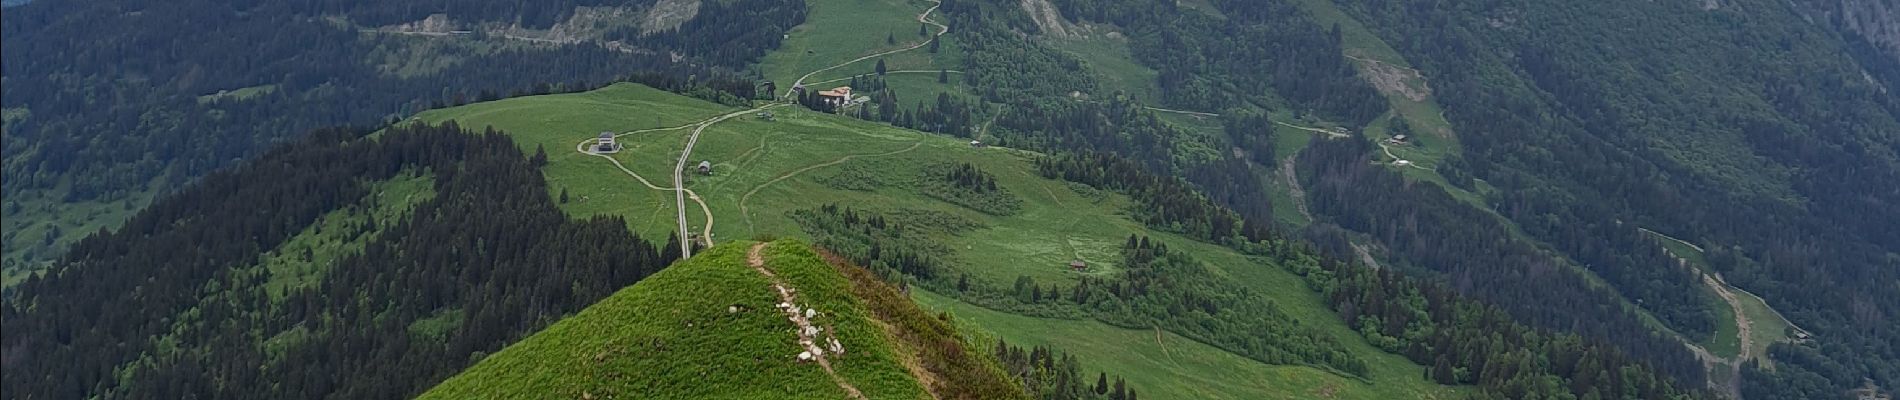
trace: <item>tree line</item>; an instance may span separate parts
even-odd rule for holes
[[[1703,13],[1683,4],[1630,1],[1550,4],[1531,8],[1517,20],[1529,27],[1562,20],[1539,35],[1519,35],[1489,27],[1485,13],[1445,2],[1364,1],[1343,7],[1390,43],[1429,76],[1465,150],[1465,171],[1510,196],[1496,207],[1539,240],[1561,246],[1592,246],[1611,253],[1652,254],[1651,245],[1627,238],[1629,228],[1612,226],[1616,220],[1693,241],[1724,259],[1713,266],[1731,284],[1762,296],[1769,304],[1816,337],[1802,348],[1769,355],[1810,354],[1775,360],[1775,368],[1745,375],[1744,395],[1750,398],[1809,398],[1833,396],[1871,380],[1882,387],[1900,387],[1900,329],[1890,329],[1900,312],[1900,297],[1890,296],[1900,271],[1893,257],[1900,240],[1890,221],[1900,220],[1900,194],[1888,189],[1900,183],[1900,162],[1891,132],[1900,129],[1900,104],[1889,91],[1895,81],[1866,78],[1892,76],[1896,62],[1885,57],[1866,57],[1862,44],[1846,43],[1800,14],[1741,7],[1724,13]],[[1604,225],[1585,232],[1553,226],[1554,222]],[[1512,57],[1478,50],[1510,47]],[[1737,63],[1705,63],[1710,59],[1741,60]],[[1644,292],[1641,281],[1627,290]]]
[[[323,129],[232,169],[215,173],[142,211],[117,230],[102,230],[82,240],[43,277],[28,278],[3,300],[0,316],[7,328],[0,338],[9,358],[5,398],[409,398],[477,360],[667,265],[678,256],[675,245],[656,246],[633,235],[615,217],[574,221],[554,207],[538,169],[505,135],[491,131],[472,133],[453,125],[391,127],[376,139],[357,129]],[[322,214],[368,195],[364,185],[409,170],[430,171],[437,195],[396,221],[371,221],[384,227],[360,250],[321,267],[316,284],[293,288],[276,297],[265,289],[274,272],[258,265],[258,255],[280,246]],[[448,330],[422,335],[414,328],[424,321],[449,321]]]
[[[1625,306],[1610,288],[1590,283],[1564,259],[1511,236],[1503,221],[1485,211],[1468,206],[1437,187],[1412,183],[1369,158],[1371,144],[1354,140],[1315,141],[1298,156],[1300,180],[1306,190],[1310,210],[1325,222],[1370,235],[1398,256],[1414,271],[1437,277],[1461,293],[1498,305],[1527,325],[1576,333],[1590,338],[1604,338],[1631,353],[1642,354],[1656,364],[1658,369],[1686,382],[1702,382],[1703,367],[1678,339],[1662,336],[1640,322],[1635,310]],[[1349,253],[1332,256],[1347,258]],[[1677,267],[1673,262],[1662,267]]]
[[[1448,287],[1405,278],[1392,269],[1376,269],[1324,258],[1286,260],[1285,265],[1305,278],[1309,286],[1322,293],[1338,315],[1374,345],[1428,367],[1425,378],[1447,385],[1477,385],[1481,390],[1473,399],[1676,399],[1713,398],[1706,392],[1695,391],[1697,380],[1682,388],[1642,360],[1618,351],[1615,346],[1575,335],[1525,327],[1500,308],[1462,297]]]
[[[1023,387],[1033,398],[1055,400],[1139,400],[1138,389],[1128,384],[1121,376],[1116,376],[1111,384],[1106,372],[1099,372],[1096,378],[1090,381],[1083,371],[1083,362],[1073,355],[1046,346],[1036,346],[1026,349],[998,340],[992,353],[1007,373],[1018,378]]]
[[[646,36],[619,38],[625,48],[678,53],[681,59],[634,54],[593,44],[546,46],[489,42],[478,35],[438,38],[369,34],[331,21],[369,25],[414,21],[440,11],[458,19],[518,21],[529,27],[567,18],[577,6],[610,5],[592,0],[577,0],[529,6],[508,1],[386,2],[343,0],[288,2],[187,0],[156,7],[128,0],[90,2],[37,2],[7,9],[0,32],[4,32],[6,84],[0,95],[8,109],[3,190],[10,200],[41,191],[49,207],[19,206],[8,218],[54,219],[41,210],[65,202],[126,200],[141,192],[165,192],[316,128],[343,125],[367,126],[401,118],[429,108],[503,97],[502,93],[536,94],[595,87],[637,73],[694,81],[718,91],[696,91],[694,95],[732,104],[718,92],[738,92],[736,99],[756,98],[754,78],[730,79],[765,50],[775,48],[785,29],[802,22],[806,7],[799,1],[706,7],[679,28]],[[414,54],[426,64],[413,71],[385,69],[384,54]],[[216,94],[242,88],[257,92],[247,97]],[[59,246],[47,246],[36,253],[52,258]],[[10,239],[8,247],[30,242]]]

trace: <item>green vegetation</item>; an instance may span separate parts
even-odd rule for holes
[[[1136,62],[1133,58],[1126,35],[1116,31],[1112,24],[1082,24],[1068,37],[1046,37],[1044,43],[1068,53],[1081,60],[1106,88],[1123,91],[1143,103],[1158,104],[1161,100],[1160,90],[1156,83],[1158,72]]]
[[[1065,350],[1106,371],[1124,372],[1131,385],[1139,388],[1146,398],[1179,399],[1341,398],[1350,399],[1457,399],[1462,390],[1436,386],[1417,378],[1425,369],[1388,355],[1373,364],[1379,367],[1369,381],[1331,374],[1304,367],[1267,365],[1167,331],[1121,328],[1095,321],[1030,317],[982,308],[930,291],[913,290],[913,298],[926,307],[954,314],[966,328],[985,332],[1016,346],[1046,346]]]
[[[776,45],[784,30],[805,19],[802,0],[751,2],[729,8],[711,1],[681,28],[642,36],[600,37],[605,24],[586,24],[576,37],[583,45],[549,45],[482,29],[488,26],[541,31],[583,13],[598,15],[643,10],[655,1],[562,0],[535,4],[496,0],[470,0],[432,7],[376,0],[343,0],[317,9],[282,3],[177,3],[158,8],[128,0],[105,0],[86,3],[44,3],[9,9],[4,13],[6,58],[3,113],[6,147],[3,186],[7,209],[0,227],[0,271],[11,284],[62,255],[68,245],[103,228],[118,228],[132,212],[211,173],[324,127],[375,126],[425,109],[526,94],[580,91],[608,81],[630,79],[670,88],[692,76],[695,82],[730,89],[734,97],[750,97],[754,81],[748,76],[737,85],[721,85]],[[465,36],[363,31],[421,21],[434,15],[446,16],[452,29],[476,29]],[[632,47],[673,56],[657,57],[625,51]],[[612,39],[626,47],[595,45]]]
[[[747,253],[754,243],[736,242],[712,248],[666,269],[492,355],[422,395],[422,399],[509,398],[840,398],[846,395],[818,364],[799,362],[794,326],[776,306],[780,301],[770,279],[748,266]],[[813,253],[809,247],[795,241],[776,241],[763,248],[764,265],[797,292],[798,307],[818,310],[813,324],[834,333],[846,350],[844,354],[828,354],[838,374],[870,399],[928,398],[923,388],[902,364],[899,346],[880,328],[871,311],[850,292],[852,283]]]
[[[273,93],[277,90],[278,85],[272,84],[251,86],[228,90],[221,90],[215,93],[198,96],[198,103],[208,103],[221,100],[243,101],[261,95],[265,95]]]
[[[4,274],[4,286],[11,286],[51,265],[50,260],[74,242],[97,231],[116,227],[156,196],[157,191],[143,190],[128,193],[125,198],[109,200],[64,201],[57,195],[61,190],[56,188],[52,190],[26,190],[8,195],[4,200],[4,218],[0,218],[0,226],[4,226],[4,237],[0,239],[0,243],[4,243],[4,252],[0,252],[0,273]]]
[[[1766,365],[1772,365],[1772,361],[1765,357],[1771,345],[1787,339],[1791,324],[1756,295],[1728,285],[1726,290],[1733,295],[1742,313],[1739,317],[1746,318],[1751,324],[1748,340],[1748,353]],[[1710,352],[1725,357],[1735,357],[1740,351],[1741,342],[1736,324],[1737,316],[1731,310],[1731,306],[1718,294],[1705,289],[1711,308],[1718,311],[1718,328],[1712,341],[1703,343]],[[1717,274],[1710,266],[1702,250],[1688,242],[1651,231],[1644,231],[1654,237],[1673,255],[1683,259],[1692,267],[1706,274]],[[1718,284],[1727,284],[1718,280]]]
[[[569,200],[557,205],[576,218],[598,215],[623,215],[643,237],[663,237],[674,231],[671,216],[672,193],[651,190],[597,157],[576,152],[577,145],[597,137],[600,132],[626,133],[638,130],[691,124],[726,111],[723,106],[676,95],[637,84],[617,84],[594,91],[572,94],[521,97],[428,111],[412,119],[430,124],[453,119],[469,127],[493,127],[507,132],[526,153],[546,152],[549,162],[543,169],[551,197],[566,191]],[[689,129],[636,133],[619,137],[624,149],[612,156],[656,185],[669,188],[674,157]]]
[[[820,250],[820,256],[851,282],[851,291],[882,324],[901,348],[898,353],[913,373],[923,372],[937,378],[930,380],[928,390],[937,398],[1009,399],[1019,397],[1024,392],[998,364],[994,357],[987,357],[981,344],[969,340],[973,335],[962,335],[947,315],[928,313],[904,293],[867,269],[853,265],[832,253]]]
[[[356,129],[326,129],[171,194],[131,217],[124,227],[83,239],[49,271],[12,287],[0,310],[8,345],[39,356],[18,359],[0,378],[15,398],[188,398],[212,392],[247,398],[410,398],[490,353],[664,267],[679,256],[629,234],[623,221],[603,218],[572,219],[554,206],[536,163],[503,134],[476,134],[449,126],[395,126],[374,138]]]
[[[405,216],[414,206],[435,197],[433,174],[408,171],[388,180],[367,185],[368,194],[356,203],[325,213],[303,230],[275,248],[261,255],[258,265],[270,271],[264,289],[275,299],[282,299],[289,292],[308,288],[321,280],[321,276],[342,257],[361,253],[366,244],[376,239],[386,227]]]
[[[777,83],[781,91],[788,90],[801,75],[869,54],[908,47],[927,39],[916,35],[919,24],[915,17],[932,5],[928,2],[896,0],[806,0],[809,10],[804,24],[790,30],[778,50],[765,56],[759,64],[766,79]],[[935,54],[922,50],[897,54],[885,60],[891,70],[934,69],[938,66],[956,66],[953,55],[962,53],[947,41]],[[876,59],[870,59],[813,76],[809,81],[820,81],[871,72]],[[887,43],[886,39],[893,36],[896,44]],[[939,63],[934,59],[939,55],[946,61]]]
[[[1344,340],[1347,351],[1367,361],[1369,379],[1386,384],[1372,385],[1310,367],[1256,365],[1283,371],[1301,371],[1310,380],[1338,381],[1368,391],[1372,387],[1429,388],[1418,366],[1377,350],[1359,339],[1294,276],[1224,248],[1153,230],[1129,218],[1131,201],[1123,195],[1039,176],[1032,162],[1038,154],[1003,148],[972,148],[962,140],[893,128],[885,125],[790,108],[775,108],[772,122],[743,115],[709,127],[700,138],[692,158],[713,161],[715,173],[709,177],[689,173],[688,188],[695,190],[713,211],[713,241],[758,235],[807,236],[795,213],[834,204],[886,214],[941,221],[931,226],[958,227],[956,235],[940,229],[919,231],[918,241],[940,247],[945,276],[967,275],[972,283],[1003,288],[1023,276],[1045,285],[1074,286],[1082,276],[1116,276],[1120,270],[1120,249],[1130,235],[1148,236],[1189,253],[1207,265],[1213,275],[1267,298],[1301,326]],[[713,116],[726,112],[717,106],[651,90],[621,85],[589,93],[529,97],[441,110],[423,115],[424,120],[454,119],[467,126],[495,125],[506,129],[529,154],[539,145],[549,153],[545,171],[552,187],[565,186],[571,198],[599,202],[604,195],[649,196],[652,201],[613,201],[614,207],[590,207],[576,199],[561,206],[574,215],[623,215],[642,236],[674,233],[672,194],[646,187],[601,158],[573,153],[573,146],[602,130],[626,132],[655,125],[644,121],[652,114]],[[996,186],[1022,200],[1020,211],[1006,218],[979,212],[929,196],[913,185],[930,165],[979,165]],[[667,187],[676,152],[689,129],[635,133],[619,138],[627,146],[613,157],[657,185]],[[591,124],[585,128],[551,129],[537,126],[537,119],[563,104],[578,102],[593,105],[549,125]],[[696,204],[687,202],[689,222],[696,228],[705,224]],[[1069,260],[1088,260],[1090,271],[1080,274],[1068,270]],[[1132,377],[1137,371],[1108,370]],[[1093,357],[1080,353],[1085,363],[1094,363]]]
[[[985,213],[1001,216],[1010,216],[1020,211],[1022,200],[1013,193],[997,186],[995,177],[979,168],[969,163],[950,164],[933,164],[924,168],[925,177],[922,179],[921,192],[932,197]]]

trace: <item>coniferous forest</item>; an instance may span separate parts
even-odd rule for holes
[[[10,358],[3,382],[9,398],[410,398],[477,360],[664,267],[678,257],[676,245],[659,246],[631,235],[622,220],[601,218],[576,222],[554,207],[534,159],[525,156],[508,137],[495,132],[471,133],[451,125],[393,127],[375,139],[356,129],[325,129],[238,166],[212,175],[139,213],[121,229],[99,232],[76,244],[48,275],[21,282],[0,311],[6,329],[0,340]],[[432,174],[434,195],[400,219],[380,221],[360,252],[342,256],[303,283],[279,287],[273,269],[258,265],[259,256],[283,245],[321,215],[369,194],[366,183],[407,171]]]
[[[542,45],[479,32],[451,37],[372,33],[383,26],[419,21],[438,13],[465,24],[495,21],[516,22],[529,29],[545,29],[571,18],[579,6],[652,7],[653,0],[626,2],[579,0],[531,4],[506,1],[334,1],[300,2],[186,0],[159,5],[139,0],[112,0],[74,3],[38,2],[5,9],[3,25],[5,86],[0,95],[7,108],[4,189],[12,219],[53,222],[52,210],[71,202],[129,202],[140,193],[165,192],[319,127],[379,124],[431,108],[519,95],[583,90],[630,76],[661,76],[751,93],[758,82],[737,72],[777,45],[785,30],[804,21],[806,6],[802,1],[753,2],[740,6],[709,5],[677,28],[641,35],[620,32],[570,45]],[[24,238],[9,239],[8,265],[36,263],[56,256],[67,237],[44,243]],[[680,58],[646,56],[643,52],[671,52]],[[75,240],[87,232],[63,235]]]

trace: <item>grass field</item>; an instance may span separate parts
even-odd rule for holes
[[[1334,383],[1340,393],[1365,393],[1367,399],[1395,393],[1407,398],[1452,392],[1421,379],[1423,369],[1399,357],[1377,351],[1348,329],[1297,277],[1273,265],[1245,257],[1224,248],[1150,230],[1122,215],[1129,205],[1125,197],[1040,177],[1032,169],[1033,153],[1003,148],[976,149],[953,137],[926,134],[848,118],[783,107],[772,122],[748,116],[730,119],[705,130],[691,159],[711,161],[715,166],[713,176],[690,175],[688,186],[702,196],[715,216],[713,236],[720,243],[763,235],[806,237],[789,212],[832,204],[879,211],[924,210],[952,215],[974,222],[978,227],[960,234],[932,237],[952,251],[951,266],[977,280],[1005,286],[1020,275],[1069,286],[1081,275],[1067,270],[1066,262],[1078,258],[1092,262],[1090,274],[1118,273],[1118,247],[1131,234],[1149,235],[1176,248],[1189,249],[1221,276],[1267,295],[1301,321],[1340,338],[1374,366],[1369,383],[1306,367],[1251,364],[1281,378],[1260,383],[1266,386],[1292,385],[1298,382]],[[554,195],[566,187],[571,201],[560,206],[574,216],[613,215],[626,217],[631,227],[644,237],[661,238],[674,231],[672,194],[640,184],[599,157],[574,153],[574,145],[602,131],[624,132],[662,125],[681,125],[732,110],[634,85],[618,85],[592,92],[519,98],[427,112],[420,119],[431,121],[454,119],[466,126],[494,125],[513,134],[526,152],[540,146],[549,153],[550,164],[544,168]],[[1022,200],[1021,211],[1006,218],[987,214],[925,196],[912,185],[927,165],[958,162],[975,164],[995,178],[999,187]],[[631,134],[619,139],[627,147],[613,157],[659,186],[669,186],[674,156],[690,131],[684,129]],[[869,171],[875,184],[867,190],[839,189],[823,182],[845,170]],[[1199,372],[1176,365],[1152,365],[1159,370],[1110,371],[1122,374],[1192,375]],[[690,201],[689,219],[696,229],[706,222]],[[1246,398],[1248,391],[1237,389],[1231,396]],[[1093,337],[1085,331],[1063,336]],[[1247,360],[1222,351],[1222,357]]]
[[[1063,50],[1083,61],[1086,67],[1096,74],[1103,86],[1111,91],[1117,89],[1122,90],[1146,104],[1160,104],[1160,91],[1156,79],[1158,72],[1134,61],[1126,40],[1120,33],[1114,33],[1115,26],[1090,24],[1080,26],[1072,37],[1046,38],[1042,42],[1052,48]]]
[[[1765,303],[1764,299],[1730,285],[1727,290],[1734,294],[1742,313],[1751,323],[1750,340],[1750,353],[1765,363],[1770,363],[1771,359],[1761,356],[1767,354],[1768,345],[1787,339],[1787,330],[1793,325]],[[1723,357],[1735,357],[1739,352],[1740,341],[1736,324],[1736,315],[1730,311],[1731,307],[1711,290],[1707,295],[1712,303],[1711,309],[1716,311],[1718,325],[1715,338],[1709,342],[1701,343],[1710,352]],[[1675,256],[1683,259],[1703,273],[1714,274],[1701,250],[1687,242],[1652,231],[1644,230],[1660,240],[1666,250]]]
[[[927,291],[915,290],[912,297],[925,307],[951,313],[963,322],[1016,346],[1048,346],[1075,354],[1091,369],[1098,368],[1112,374],[1123,374],[1146,398],[1179,399],[1457,399],[1459,391],[1441,387],[1432,387],[1415,378],[1423,370],[1409,371],[1418,368],[1392,368],[1394,374],[1412,372],[1414,376],[1376,376],[1369,382],[1322,372],[1307,367],[1268,365],[1165,331],[1120,328],[1089,320],[1066,320],[1028,317],[981,308]]]
[[[919,0],[808,0],[808,14],[805,23],[791,29],[777,50],[765,56],[759,65],[767,79],[779,83],[781,90],[787,89],[801,75],[869,54],[911,46],[929,38],[917,34],[920,25],[915,16],[930,7],[931,3]],[[927,47],[886,57],[887,69],[892,70],[954,68],[961,63],[954,58],[961,54],[953,40],[946,40],[936,54],[928,53]],[[872,72],[877,59],[871,59],[813,76],[811,80],[818,81]],[[931,26],[927,33],[935,34],[936,28]]]
[[[818,365],[797,362],[798,346],[792,324],[774,306],[780,302],[766,277],[745,265],[750,242],[736,242],[713,248],[655,274],[487,358],[422,395],[422,399],[515,398],[577,398],[836,399],[846,395]],[[898,360],[893,343],[849,290],[851,284],[802,244],[784,239],[764,248],[765,265],[797,290],[799,305],[820,311],[813,323],[835,333],[847,352],[842,355],[832,354],[832,365],[842,378],[873,399],[927,398],[925,391]]]
[[[148,187],[133,191],[126,198],[113,202],[91,201],[67,202],[52,193],[66,193],[65,185],[48,190],[24,190],[5,199],[4,218],[0,218],[0,232],[5,232],[0,238],[0,273],[2,286],[11,286],[50,265],[51,260],[61,254],[68,245],[102,229],[116,229],[125,220],[154,200],[158,192]]]

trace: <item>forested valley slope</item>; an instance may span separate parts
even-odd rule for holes
[[[631,338],[690,364],[717,354],[669,352],[655,337],[693,334],[667,324],[770,319],[759,303],[725,317],[640,318],[681,300],[677,287],[761,286],[746,250],[814,248],[853,268],[815,268],[846,315],[849,348],[875,349],[863,359],[784,365],[798,335],[764,335],[749,366],[811,384],[809,394],[994,397],[943,390],[943,378],[1029,397],[1064,398],[1836,398],[1887,393],[1900,383],[1900,237],[1889,227],[1900,220],[1900,104],[1891,92],[1900,74],[1883,8],[1856,1],[1397,2],[1373,0],[1033,0],[566,3],[550,7],[476,3],[147,4],[43,1],[6,8],[6,195],[6,397],[403,397],[511,389],[525,396],[663,393],[707,397],[772,390],[745,383],[673,392],[680,379],[602,351]],[[494,378],[562,355],[594,357],[594,365],[493,387]],[[688,255],[680,270],[719,268],[731,278],[633,283]],[[984,354],[965,358],[916,351],[920,336]],[[876,333],[895,309],[928,334]],[[865,279],[885,282],[907,299],[862,289]],[[603,315],[630,315],[626,326],[600,330]],[[340,371],[387,371],[368,381]]]

